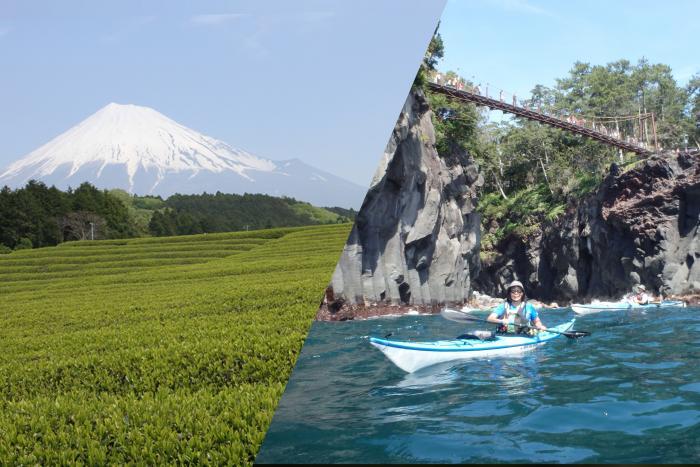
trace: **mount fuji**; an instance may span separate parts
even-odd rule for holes
[[[259,157],[192,130],[147,107],[111,103],[69,130],[10,165],[0,176],[0,184],[16,188],[24,186],[31,178],[62,189],[79,186],[83,182],[87,181],[100,188],[120,188],[135,194],[169,196],[176,193],[184,194],[213,193],[220,191],[226,193],[263,193],[276,196],[288,196],[317,205],[326,206],[359,207],[366,193],[366,188],[308,165],[297,159],[275,161]]]

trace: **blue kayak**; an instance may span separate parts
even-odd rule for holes
[[[522,335],[496,335],[494,339],[487,340],[473,339],[457,339],[422,342],[398,341],[372,337],[369,343],[384,353],[387,358],[404,371],[411,373],[425,367],[449,361],[476,358],[518,354],[531,350],[540,345],[561,335],[555,332],[542,331],[533,337]],[[553,331],[564,332],[568,331],[573,327],[575,319],[563,324],[549,328]]]

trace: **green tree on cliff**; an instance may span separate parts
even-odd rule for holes
[[[415,79],[414,82],[414,86],[423,87],[428,81],[428,77],[430,73],[435,71],[438,62],[444,55],[444,45],[441,37],[438,32],[439,26],[439,22],[427,48]]]
[[[688,96],[688,108],[690,132],[689,143],[700,149],[700,73],[696,73],[685,88]]]
[[[678,86],[668,65],[660,64],[651,64],[642,57],[635,66],[627,60],[620,60],[603,65],[592,66],[587,63],[577,62],[570,71],[568,77],[557,80],[556,100],[552,108],[591,117],[632,116],[653,111],[655,115],[656,131],[661,146],[665,148],[678,147],[684,142],[685,135],[689,127],[689,121],[684,111],[686,104],[687,94],[685,90]],[[617,122],[623,132],[640,132],[635,120]],[[651,134],[652,130],[647,123],[646,132]]]

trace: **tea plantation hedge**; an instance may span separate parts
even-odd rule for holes
[[[198,463],[248,465],[252,464],[350,230],[348,224],[176,237],[73,242],[43,249],[23,250],[0,256],[0,464]]]

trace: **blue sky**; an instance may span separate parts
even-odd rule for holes
[[[149,106],[184,125],[258,155],[276,160],[297,158],[367,187],[383,151],[426,47],[444,7],[445,1],[404,0],[184,1],[14,1],[0,0],[0,169],[57,136],[111,102]]]
[[[493,94],[500,88],[524,98],[535,84],[554,85],[556,78],[565,77],[575,60],[604,64],[624,57],[635,63],[641,57],[671,66],[680,85],[700,71],[695,22],[700,15],[700,0],[652,0],[454,0],[444,1],[409,0],[179,1],[148,1],[96,2],[71,0],[51,2],[0,0],[0,168],[27,154],[111,102],[150,106],[184,125],[261,156],[277,160],[296,158],[366,186],[378,163],[438,17],[447,53],[439,68],[457,70],[466,77],[490,86]]]
[[[684,86],[694,73],[700,73],[700,54],[698,50],[698,19],[700,15],[700,0],[449,0],[441,18],[440,32],[445,44],[445,58],[437,67],[443,71],[454,70],[466,78],[482,84],[481,89],[489,82],[490,95],[498,95],[500,88],[519,97],[527,97],[536,83],[554,87],[557,78],[564,78],[577,60],[600,66],[621,59],[626,59],[635,64],[643,56],[651,63],[663,63],[671,66],[676,81]]]

